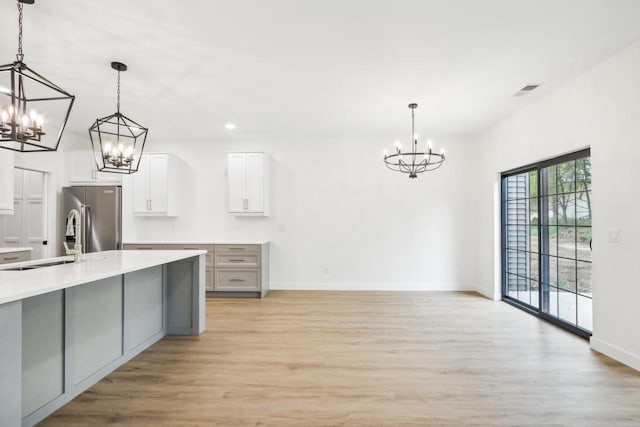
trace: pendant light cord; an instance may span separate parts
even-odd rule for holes
[[[23,3],[18,0],[17,5],[19,13],[19,24],[18,47],[18,52],[16,56],[18,62],[22,62],[24,58],[23,49]]]
[[[120,72],[118,69],[117,78],[117,113],[120,113]]]

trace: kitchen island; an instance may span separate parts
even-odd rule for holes
[[[200,335],[205,329],[205,251],[112,251],[84,254],[82,262],[74,263],[67,257],[4,265],[0,271],[0,425],[9,427],[35,424],[166,335]]]

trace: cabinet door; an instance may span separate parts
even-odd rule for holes
[[[67,164],[67,169],[69,172],[68,180],[70,185],[77,184],[84,184],[91,183],[95,180],[97,172],[96,169],[95,160],[91,151],[71,151],[65,153],[65,160]]]
[[[228,153],[228,160],[229,200],[229,212],[246,212],[247,208],[246,193],[246,155],[243,153]]]
[[[120,185],[122,182],[122,174],[103,172],[98,172],[93,152],[91,151],[70,151],[65,154],[65,161],[69,174],[67,178],[70,185]]]
[[[246,156],[246,196],[247,200],[246,205],[246,211],[259,213],[264,211],[264,193],[263,189],[264,163],[264,157],[262,153],[248,153]]]
[[[145,156],[142,156],[138,171],[132,175],[133,183],[133,205],[134,213],[144,213],[148,212],[150,196],[150,166],[149,157]]]
[[[0,214],[13,214],[14,210],[14,153],[7,150],[0,150]]]
[[[151,155],[149,158],[149,186],[150,211],[159,213],[168,211],[168,157],[165,155]]]

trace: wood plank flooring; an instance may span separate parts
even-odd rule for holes
[[[640,373],[590,350],[587,342],[506,304],[485,299],[473,293],[433,292],[273,292],[264,299],[207,299],[207,332],[196,338],[165,338],[42,422],[42,426],[100,425],[105,424],[137,425],[314,426],[505,425],[640,426]]]

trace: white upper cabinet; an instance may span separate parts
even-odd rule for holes
[[[234,152],[228,154],[228,178],[229,182],[228,197],[229,195],[228,205],[229,213],[240,216],[269,216],[268,197],[268,157],[265,153],[253,152]]]
[[[0,149],[0,215],[14,215],[14,181],[15,183],[14,174],[14,167],[15,161],[13,152],[8,150]]]
[[[69,151],[64,153],[66,168],[69,174],[67,177],[69,185],[122,185],[122,174],[103,172],[98,172],[93,153],[92,151]]]
[[[182,175],[179,169],[180,163],[174,156],[164,153],[144,154],[141,159],[138,171],[131,175],[133,190],[133,214],[139,216],[178,216],[180,205],[179,199],[180,191],[185,191],[180,185]]]

